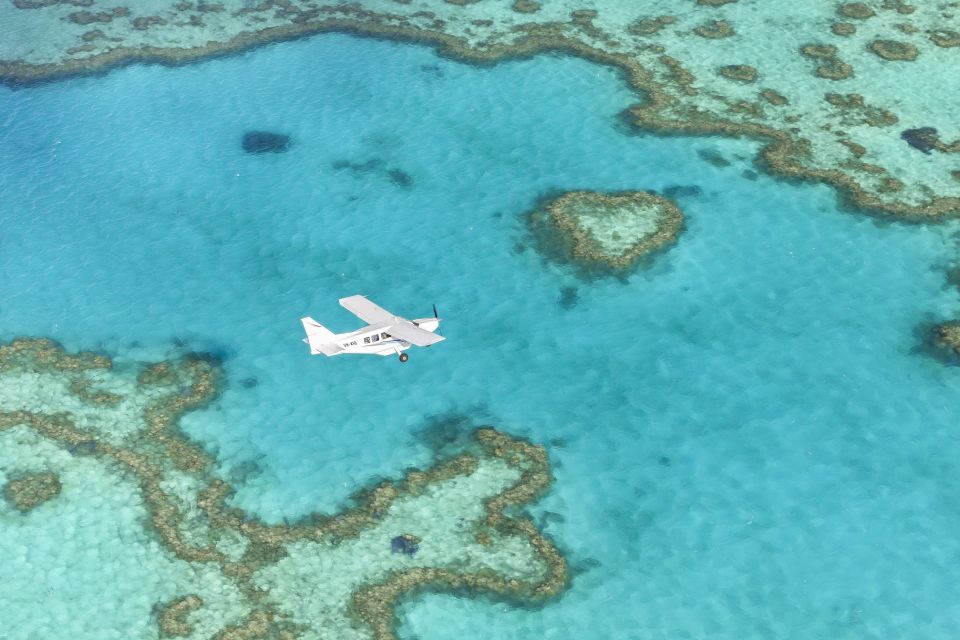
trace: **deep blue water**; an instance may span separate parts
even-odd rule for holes
[[[916,326],[959,311],[943,272],[955,258],[954,228],[885,224],[839,209],[832,189],[743,177],[756,146],[748,141],[626,135],[615,114],[636,100],[616,73],[579,60],[549,56],[480,69],[438,58],[427,48],[327,34],[181,68],[141,66],[24,90],[0,89],[0,338],[45,334],[72,348],[104,349],[123,361],[167,357],[195,349],[222,354],[231,385],[215,407],[187,419],[185,428],[221,457],[225,471],[255,462],[236,502],[273,520],[336,508],[357,487],[431,460],[422,436],[445,417],[490,424],[547,445],[557,470],[554,490],[532,510],[577,569],[570,592],[540,611],[432,595],[403,607],[404,638],[638,638],[955,639],[960,633],[960,497],[955,480],[960,470],[960,376],[917,350]],[[522,215],[552,189],[658,189],[697,185],[703,195],[680,197],[688,228],[677,245],[629,278],[583,281],[567,268],[544,263],[531,247]],[[308,357],[297,318],[309,314],[337,331],[356,324],[335,300],[360,292],[402,316],[426,315],[438,304],[448,341],[411,352],[411,360]],[[245,155],[239,140],[250,129],[289,133],[293,143],[285,154]],[[86,611],[103,593],[102,586],[38,605]],[[696,152],[714,150],[733,164],[716,168]],[[0,633],[26,639],[32,630],[23,623]],[[576,305],[560,305],[563,288],[576,287]]]

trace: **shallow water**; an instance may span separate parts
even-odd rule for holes
[[[357,488],[431,459],[422,439],[444,421],[494,425],[548,446],[558,481],[533,511],[578,569],[569,593],[537,611],[433,595],[404,606],[403,636],[424,638],[955,638],[960,630],[960,498],[954,485],[960,460],[958,372],[918,352],[917,326],[959,310],[942,272],[954,258],[954,228],[883,224],[839,209],[831,189],[742,177],[757,146],[747,141],[626,135],[616,114],[636,99],[614,71],[552,55],[480,69],[438,58],[430,49],[330,34],[178,69],[145,66],[24,90],[0,89],[0,338],[46,334],[73,349],[98,348],[132,361],[207,350],[223,357],[231,385],[215,407],[187,418],[185,428],[219,456],[226,475],[244,480],[236,502],[274,521],[337,507]],[[544,263],[532,249],[522,214],[553,189],[663,189],[696,184],[703,194],[678,196],[688,225],[677,245],[629,278],[583,281],[565,267]],[[54,586],[43,601],[21,599],[8,637],[112,638],[127,622],[122,611],[87,613],[105,589],[128,595],[143,581],[117,545],[103,545],[103,556],[85,559],[103,575],[92,589],[81,569],[61,570],[62,555],[31,553],[32,576],[0,568],[0,603],[39,578]],[[307,314],[342,332],[356,325],[335,299],[360,292],[402,316],[428,315],[436,302],[448,341],[411,352],[411,359],[308,358],[297,318]],[[284,154],[245,155],[240,137],[251,129],[291,134],[291,148]],[[23,526],[5,515],[0,530],[5,546],[22,545]],[[75,628],[44,626],[40,621],[51,606],[62,617],[88,620]],[[732,163],[721,168],[702,159],[701,150],[717,152]],[[54,509],[43,531],[59,535]]]

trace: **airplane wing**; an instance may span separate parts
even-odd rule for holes
[[[386,331],[392,336],[397,337],[410,343],[417,346],[428,346],[444,340],[444,337],[408,323],[391,325]]]
[[[348,297],[339,299],[340,305],[355,315],[368,324],[374,324],[387,321],[391,322],[395,321],[395,316],[369,300],[365,296],[359,295],[355,295]]]

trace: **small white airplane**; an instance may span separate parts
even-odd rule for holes
[[[310,317],[300,318],[307,335],[304,340],[309,346],[312,355],[371,354],[385,356],[397,353],[401,362],[408,362],[409,355],[402,352],[413,346],[429,346],[445,339],[442,335],[436,335],[441,320],[434,305],[434,317],[409,320],[392,314],[360,294],[339,299],[340,305],[368,324],[364,327],[352,332],[335,334]]]

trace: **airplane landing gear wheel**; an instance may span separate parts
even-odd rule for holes
[[[409,355],[405,353],[401,353],[399,356],[399,360],[404,363],[408,361],[409,359]]]

